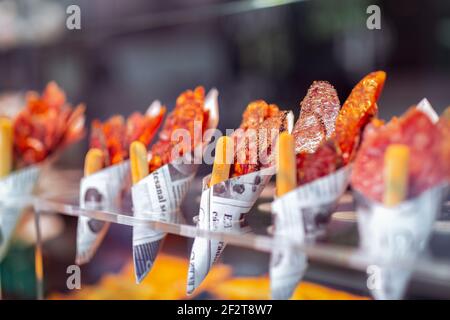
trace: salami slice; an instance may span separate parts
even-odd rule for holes
[[[205,95],[205,91],[203,87],[199,86],[193,90],[188,90],[182,93],[177,99],[175,108],[167,117],[160,133],[158,141],[152,146],[151,151],[152,157],[149,164],[151,172],[185,154],[193,151],[196,146],[202,143],[203,134],[208,118],[208,113],[204,111]],[[179,135],[180,139],[174,139],[174,133]],[[199,135],[195,130],[201,131]],[[180,130],[178,134],[175,130]]]
[[[16,167],[19,168],[41,162],[52,153],[81,138],[84,132],[84,115],[85,107],[82,103],[76,107],[74,107],[66,101],[66,96],[63,90],[54,82],[49,82],[41,96],[36,92],[29,92],[26,97],[26,105],[16,116],[14,120],[14,144]]]
[[[235,141],[235,163],[233,167],[232,175],[237,176],[256,171],[261,167],[261,155],[265,164],[269,165],[273,162],[272,149],[273,140],[276,139],[278,133],[286,127],[286,122],[287,112],[281,111],[275,104],[268,104],[262,100],[257,100],[248,105],[243,115],[243,119],[239,128],[232,134]]]
[[[336,121],[336,142],[341,152],[344,164],[349,163],[354,157],[356,149],[360,141],[361,132],[370,119],[376,115],[378,110],[376,102],[383,88],[386,77],[386,73],[382,71],[377,71],[369,74],[362,79],[353,89],[340,111]]]
[[[294,127],[293,134],[295,138],[295,147],[296,153],[304,152],[311,153],[315,151],[320,144],[331,137],[334,132],[336,119],[340,108],[340,102],[336,91],[332,85],[325,81],[315,81],[308,90],[307,94],[301,103],[301,111],[300,116]]]
[[[324,143],[313,153],[308,153],[304,152],[296,155],[297,167],[297,183],[300,185],[311,182],[317,179],[332,173],[342,166],[342,161],[333,141],[329,140]]]
[[[394,118],[387,125],[370,126],[365,133],[363,142],[355,160],[352,176],[352,184],[354,188],[372,200],[381,202],[384,191],[384,182],[383,175],[385,150],[391,144],[406,144],[410,149],[410,156],[408,180],[408,198],[413,198],[429,188],[449,179],[450,175],[448,163],[449,163],[450,137],[449,133],[441,129],[439,125],[433,124],[429,117],[413,106],[400,119]]]
[[[105,165],[107,166],[119,163],[128,158],[129,148],[130,144],[134,141],[139,140],[147,146],[152,140],[160,125],[165,112],[165,108],[161,108],[158,114],[152,115],[145,115],[135,112],[126,120],[123,116],[117,115],[113,116],[103,123],[97,120],[92,121],[90,144],[90,148],[97,148],[102,150],[104,155],[107,156]]]
[[[353,159],[360,140],[361,132],[377,112],[377,107],[376,102],[381,92],[386,76],[384,72],[380,71],[371,73],[362,79],[355,87],[337,115],[335,133],[326,142],[322,137],[314,140],[318,133],[310,133],[304,134],[305,138],[308,134],[313,145],[319,141],[319,145],[311,152],[304,151],[297,154],[297,179],[299,185],[310,182],[316,179],[329,174],[341,167],[346,165]],[[313,103],[306,103],[304,111],[311,113],[310,107]],[[329,133],[330,124],[328,127],[324,124],[321,132]],[[318,128],[318,132],[320,126],[317,124],[307,129],[314,130],[314,126]],[[332,98],[323,99],[331,105]],[[329,85],[327,90],[330,95],[331,89]],[[328,106],[329,114],[333,114]],[[319,108],[317,103],[314,107]],[[314,96],[312,89],[311,96]],[[305,100],[311,99],[307,97]],[[330,115],[327,119],[331,119]],[[322,139],[322,143],[318,140]]]

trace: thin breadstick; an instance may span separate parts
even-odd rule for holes
[[[223,136],[218,139],[215,150],[215,156],[211,178],[209,186],[212,186],[228,179],[229,177],[231,165],[233,163],[234,155],[234,148],[233,139],[227,136]]]
[[[384,183],[385,187],[384,191],[383,202],[386,206],[395,206],[407,198],[408,190],[408,181],[409,167],[410,151],[408,146],[400,144],[393,144],[389,146],[385,152],[384,161]]]
[[[85,158],[84,171],[84,176],[88,176],[100,170],[104,167],[104,156],[102,150],[95,148],[91,148],[87,153]]]
[[[278,149],[277,164],[276,187],[277,196],[281,196],[296,188],[296,168],[295,145],[294,136],[285,131],[280,134],[278,138],[277,151]]]
[[[133,184],[137,184],[141,180],[146,177],[149,173],[149,168],[147,158],[147,150],[145,146],[142,142],[138,141],[134,141],[130,146],[130,164],[131,168],[132,180]]]
[[[0,118],[0,177],[3,177],[7,175],[12,171],[13,167],[13,129],[12,120],[5,118]]]

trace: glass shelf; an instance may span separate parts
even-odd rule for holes
[[[48,197],[44,196],[37,197],[32,200],[35,210],[41,214],[48,213],[57,213],[74,217],[82,216],[126,226],[145,226],[167,233],[189,238],[202,237],[215,240],[223,241],[229,245],[270,253],[273,249],[289,247],[294,252],[304,252],[310,261],[332,266],[365,272],[370,265],[392,266],[390,264],[380,261],[375,261],[358,248],[356,221],[356,215],[353,209],[352,197],[349,192],[343,196],[337,210],[333,215],[328,227],[326,239],[313,243],[295,243],[281,236],[274,237],[270,234],[271,216],[269,211],[270,205],[270,195],[273,189],[273,185],[269,185],[247,217],[245,223],[237,221],[238,226],[231,232],[218,232],[198,229],[194,224],[196,212],[186,212],[185,207],[180,210],[185,222],[180,224],[163,222],[133,217],[131,211],[115,212],[83,209],[76,205],[77,201],[76,195],[79,190],[74,190],[72,194]],[[438,283],[450,291],[450,261],[449,252],[442,252],[441,243],[450,243],[450,221],[443,220],[435,223],[432,237],[437,237],[440,241],[430,241],[429,249],[416,262],[395,260],[395,267],[402,268],[412,268],[414,272],[414,277],[431,284]],[[446,201],[443,210],[448,213],[450,202]],[[194,207],[198,207],[198,195],[187,199],[196,199]]]
[[[119,228],[123,227],[144,226],[187,239],[178,249],[185,257],[189,254],[192,238],[201,237],[225,242],[232,247],[230,257],[242,251],[247,252],[252,251],[256,254],[246,254],[246,260],[251,260],[259,256],[258,262],[244,261],[250,265],[265,263],[264,268],[258,266],[258,272],[267,272],[269,255],[274,249],[289,248],[293,254],[305,253],[310,263],[310,280],[321,282],[361,292],[365,290],[366,271],[369,265],[390,266],[386,262],[374,260],[358,247],[359,241],[356,217],[354,210],[353,198],[350,192],[343,196],[327,227],[326,236],[316,242],[296,243],[280,236],[273,236],[271,232],[272,217],[269,209],[273,198],[274,187],[272,183],[268,185],[244,221],[238,221],[231,232],[217,232],[198,229],[194,223],[198,212],[201,190],[201,177],[197,177],[193,182],[179,213],[182,217],[183,223],[169,223],[133,217],[131,208],[130,195],[126,195],[120,212],[81,209],[78,205],[79,185],[80,172],[57,174],[57,180],[53,178],[43,179],[43,185],[39,187],[37,196],[29,198],[9,199],[10,205],[19,200],[21,207],[27,204],[34,207],[36,225],[39,229],[36,251],[39,263],[40,250],[45,240],[39,239],[39,234],[45,232],[44,218],[66,216],[75,218],[83,216],[115,224]],[[417,292],[419,296],[424,288],[433,294],[439,291],[438,298],[450,295],[450,252],[447,247],[450,242],[450,204],[448,200],[443,207],[443,219],[435,222],[433,232],[427,249],[416,262],[395,260],[395,267],[414,269],[412,281],[421,283]],[[73,235],[77,224],[68,223],[70,230]],[[130,232],[120,235],[121,239],[131,239]],[[38,296],[43,297],[43,286],[41,282]],[[131,242],[129,249],[125,245],[125,252],[131,255]],[[342,272],[353,274],[346,278],[342,276]],[[52,189],[52,193],[44,192]],[[261,255],[266,257],[261,260]]]

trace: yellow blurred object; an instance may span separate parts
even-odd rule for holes
[[[233,139],[227,136],[223,136],[218,139],[215,150],[215,156],[211,178],[210,183],[210,187],[228,179],[230,173],[230,169],[234,159],[234,146]]]
[[[88,176],[102,169],[104,165],[104,156],[102,150],[95,148],[91,148],[87,153],[85,158],[84,175],[84,176]]]
[[[209,293],[213,298],[234,300],[249,299],[270,299],[270,281],[267,276],[253,277],[231,278],[232,272],[231,267],[216,263],[212,268],[208,276],[198,289],[193,295],[186,295],[186,272],[189,263],[187,259],[161,254],[156,261],[152,269],[150,276],[145,278],[140,285],[135,283],[133,264],[131,261],[125,265],[121,272],[117,274],[106,274],[96,285],[85,285],[78,291],[68,294],[53,294],[48,298],[53,299],[98,300],[145,300],[168,299],[193,299],[201,293]],[[307,282],[301,282],[296,289],[291,299],[296,300],[357,300],[368,299],[367,297],[359,296]]]
[[[450,106],[448,106],[443,112],[441,115],[441,118],[445,119],[450,121]]]
[[[327,287],[312,283],[308,282],[301,282],[297,287],[293,295],[292,300],[369,300],[369,298],[367,297],[355,295],[346,292],[333,289]]]
[[[147,151],[145,146],[142,142],[138,141],[134,141],[130,146],[130,162],[133,185],[137,183],[144,178],[149,174],[149,168],[147,158]]]
[[[13,125],[11,120],[7,118],[0,118],[0,178],[6,176],[12,171],[13,167]]]
[[[233,300],[265,300],[270,299],[270,281],[268,277],[250,277],[248,278],[236,278],[222,282],[211,288],[210,292],[220,299]],[[301,282],[297,287],[291,299],[292,300],[356,300],[369,299],[365,297],[354,295],[341,291],[332,289],[319,285],[307,282]]]
[[[190,299],[222,282],[231,276],[232,271],[230,267],[223,265],[215,265],[212,269],[208,276],[199,288],[193,295],[186,296],[186,271],[188,268],[188,260],[163,254],[160,254],[153,267],[149,276],[144,279],[139,285],[135,283],[133,264],[131,261],[125,266],[119,274],[109,274],[104,276],[98,284],[90,286],[83,286],[81,290],[67,295],[59,294],[52,294],[49,299],[70,299],[93,300],[107,299],[130,300],[171,299]]]
[[[297,183],[296,182],[296,166],[295,145],[294,136],[285,131],[280,134],[278,140],[277,149],[278,153],[277,160],[277,167],[276,186],[277,196],[281,196],[296,188]]]
[[[236,278],[226,281],[222,283],[218,283],[215,287],[211,288],[211,293],[219,299],[239,300],[250,299],[259,300],[263,300],[270,299],[270,280],[266,277],[245,277],[241,278]]]
[[[384,182],[385,186],[383,202],[386,206],[395,206],[407,198],[408,190],[409,161],[410,157],[410,151],[408,146],[399,144],[391,144],[385,152],[384,163]]]

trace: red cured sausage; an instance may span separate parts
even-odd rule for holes
[[[35,92],[28,93],[25,107],[17,116],[14,122],[14,143],[15,157],[19,167],[36,163],[43,161],[48,156],[57,150],[81,138],[84,132],[84,115],[85,107],[81,104],[74,108],[66,102],[66,98],[65,94],[58,86],[55,82],[50,82],[46,87],[41,97]]]
[[[203,87],[199,86],[192,90],[188,90],[182,93],[177,99],[174,110],[169,114],[165,121],[157,142],[152,146],[151,151],[152,156],[149,165],[151,172],[185,154],[193,151],[196,147],[202,143],[203,133],[208,122],[209,113],[204,110],[205,96],[205,91]],[[175,140],[171,138],[173,134],[177,129],[186,130],[188,135],[187,139]],[[199,126],[200,134],[195,134],[195,126]]]
[[[376,102],[381,94],[386,78],[386,73],[382,71],[377,71],[369,74],[362,79],[353,89],[339,113],[336,123],[336,134],[335,141],[340,150],[344,164],[349,163],[354,157],[356,149],[360,141],[360,136],[365,125],[376,115],[378,110]]]
[[[364,135],[364,140],[355,160],[352,176],[352,184],[354,188],[372,200],[381,202],[384,191],[383,169],[384,165],[384,154],[387,147],[391,144],[406,144],[410,149],[410,154],[408,192],[408,198],[414,197],[431,187],[449,179],[450,174],[448,164],[450,160],[448,157],[450,149],[450,136],[448,131],[441,129],[439,125],[433,124],[427,115],[414,107],[408,110],[400,119],[394,118],[387,124],[368,127]]]
[[[336,91],[332,85],[324,81],[315,81],[308,90],[307,94],[301,103],[301,111],[300,116],[294,127],[293,133],[295,140],[295,149],[296,153],[305,152],[310,153],[314,152],[321,143],[330,138],[334,132],[336,119],[340,108],[340,102]]]
[[[242,121],[239,129],[234,132],[232,136],[235,140],[235,161],[232,172],[232,176],[238,176],[256,171],[263,167],[274,165],[274,156],[273,147],[280,132],[286,130],[287,126],[287,118],[288,112],[279,110],[278,106],[272,104],[268,104],[262,100],[257,100],[249,104],[244,112]]]
[[[94,120],[91,126],[90,148],[97,148],[103,150],[103,154],[107,155],[105,166],[113,165],[121,162],[129,157],[129,147],[132,142],[137,140],[142,142],[147,146],[151,142],[161,123],[165,112],[165,108],[161,108],[159,113],[155,115],[145,115],[135,112],[126,120],[120,115],[113,116],[102,124],[99,120]]]
[[[355,87],[344,104],[337,117],[336,122],[335,134],[329,139],[321,144],[313,153],[302,152],[297,155],[297,181],[299,185],[310,182],[316,179],[334,172],[341,167],[349,163],[353,158],[359,145],[361,133],[364,128],[377,113],[377,107],[376,102],[382,90],[386,76],[385,72],[379,71],[371,73],[363,78]]]

